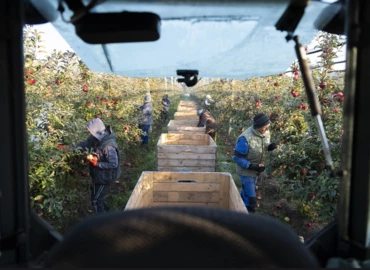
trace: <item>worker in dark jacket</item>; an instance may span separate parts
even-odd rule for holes
[[[86,126],[91,135],[86,140],[75,145],[75,148],[82,148],[82,151],[86,149],[91,153],[88,157],[90,173],[92,180],[92,186],[91,199],[92,205],[96,213],[101,213],[109,211],[108,205],[104,202],[104,198],[111,184],[118,179],[121,173],[120,166],[120,156],[118,146],[116,142],[116,135],[108,125],[107,129],[100,118],[95,118],[87,123]]]
[[[209,110],[205,110],[201,108],[198,108],[197,113],[199,116],[199,121],[197,127],[201,127],[206,126],[206,131],[205,133],[210,135],[211,136],[214,141],[215,139],[216,132],[218,128],[217,122],[211,114]]]
[[[142,147],[144,147],[144,149],[148,150],[150,129],[152,124],[152,115],[153,111],[151,101],[151,96],[147,94],[144,98],[144,104],[141,106],[139,108],[141,116],[140,119],[139,128],[143,131],[144,135],[141,135],[142,143]]]
[[[168,94],[165,94],[163,97],[161,102],[162,106],[162,120],[165,121],[167,120],[169,111],[169,106],[170,108],[171,103],[168,97]]]

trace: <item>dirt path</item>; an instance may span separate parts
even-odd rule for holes
[[[259,207],[258,207],[256,212],[260,214],[268,215],[279,219],[283,222],[289,225],[299,236],[303,236],[304,239],[307,240],[315,234],[324,228],[324,224],[314,223],[310,223],[301,216],[297,210],[295,206],[290,203],[283,197],[279,191],[279,187],[277,181],[272,177],[267,177],[266,179],[257,184],[258,189],[256,191],[258,196],[260,196],[258,202]],[[289,217],[289,221],[284,220]]]

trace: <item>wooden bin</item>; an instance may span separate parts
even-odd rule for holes
[[[239,212],[248,213],[236,186],[230,173],[222,172],[202,172],[198,173],[190,172],[165,172],[143,171],[138,181],[125,208],[125,211],[131,209],[148,207],[169,206],[201,206],[221,208]]]
[[[195,112],[196,114],[197,108],[195,107],[184,107],[180,106],[182,107],[179,106],[177,109],[177,112]]]
[[[217,146],[212,138],[207,134],[200,134],[196,135],[188,134],[172,134],[162,133],[157,144],[157,171],[173,171],[178,172],[184,169],[190,170],[192,172],[214,172],[216,165],[216,154]]]
[[[168,127],[168,133],[173,134],[205,134],[205,127],[197,127],[197,125],[199,121],[197,120],[170,120],[167,127]]]
[[[199,116],[197,115],[196,110],[195,111],[189,112],[185,112],[181,111],[175,112],[174,116],[174,120],[199,120]]]
[[[179,106],[195,106],[196,108],[197,104],[195,101],[180,101],[179,104]]]

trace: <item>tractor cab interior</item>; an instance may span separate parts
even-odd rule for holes
[[[314,1],[303,0],[191,1],[59,0],[5,0],[0,3],[2,21],[0,91],[2,96],[0,109],[3,121],[3,131],[0,136],[2,152],[0,167],[3,174],[0,186],[0,264],[4,267],[246,267],[328,267],[349,268],[361,264],[364,268],[370,256],[370,169],[369,132],[366,124],[370,109],[367,103],[370,98],[368,74],[368,64],[370,60],[369,23],[370,1],[362,0]],[[310,84],[310,71],[306,66],[298,42],[294,51],[294,36],[303,44],[310,41],[318,30],[346,36],[347,41],[343,120],[342,168],[333,168],[332,173],[342,178],[337,219],[303,245],[289,227],[268,217],[238,213],[225,210],[197,207],[160,207],[110,213],[87,218],[64,236],[60,234],[30,209],[28,189],[27,153],[25,121],[25,92],[23,82],[23,28],[25,24],[41,24],[51,22],[91,70],[101,72],[140,77],[179,75],[178,82],[191,87],[198,82],[200,76],[211,77],[247,78],[277,73],[282,64],[287,66],[297,57],[304,72],[305,88],[313,117],[320,118],[320,110],[315,102],[313,89]],[[325,154],[330,167],[330,153]]]

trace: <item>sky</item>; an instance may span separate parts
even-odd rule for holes
[[[64,51],[68,50],[73,51],[73,50],[69,45],[54,27],[51,23],[45,23],[47,24],[34,25],[33,27],[39,31],[45,33],[42,35],[44,42],[45,50],[49,53],[51,53],[54,49]]]

